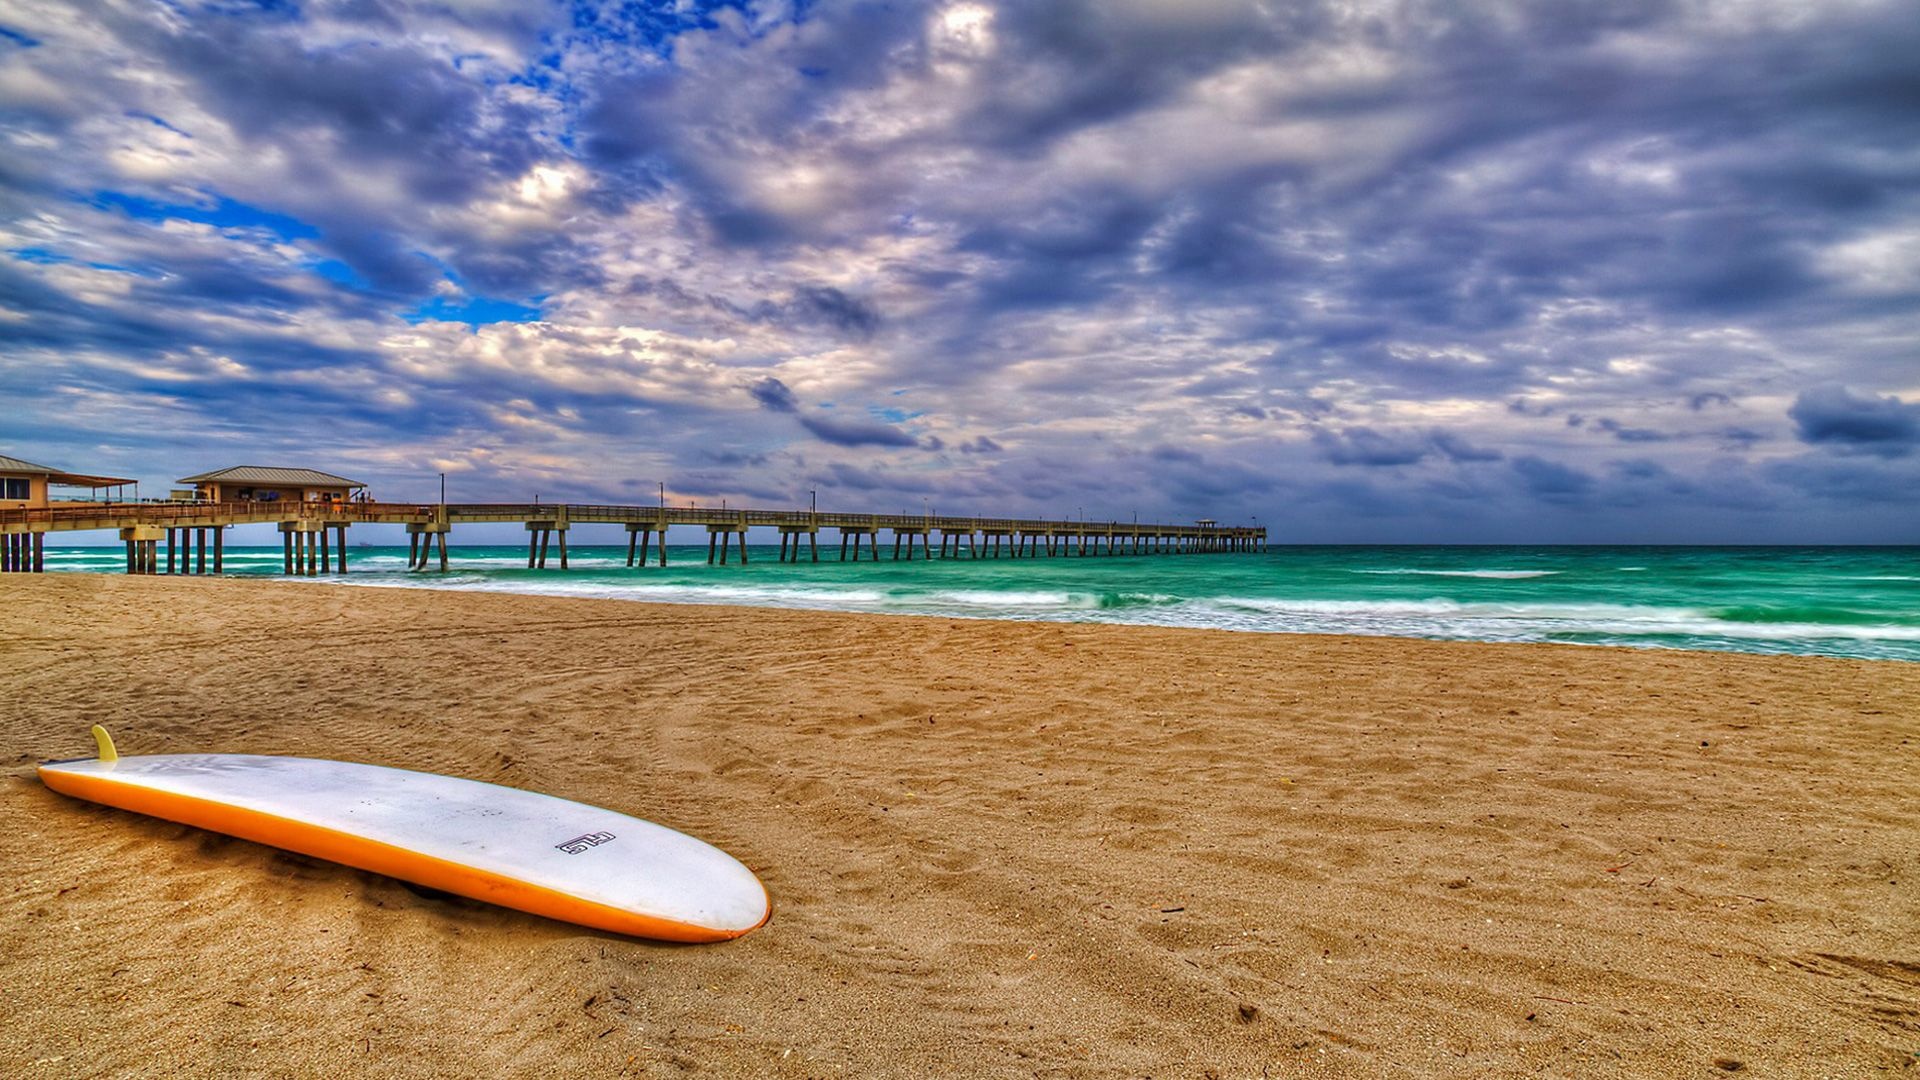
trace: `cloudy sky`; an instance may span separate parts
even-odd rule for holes
[[[1920,28],[1910,0],[1547,0],[1495,3],[1202,0],[547,4],[509,0],[372,0],[252,4],[231,0],[9,0],[0,19],[0,453],[164,486],[179,475],[231,464],[308,464],[369,481],[380,498],[429,497],[444,470],[453,500],[651,501],[663,482],[672,500],[845,509],[1243,521],[1256,516],[1282,541],[1909,541],[1920,539]]]

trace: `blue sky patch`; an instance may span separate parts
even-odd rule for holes
[[[320,260],[312,264],[309,269],[316,275],[344,286],[358,290],[371,289],[371,284],[364,277],[343,261],[329,258]]]
[[[296,218],[216,195],[211,206],[167,203],[128,193],[103,190],[84,200],[99,208],[120,210],[136,220],[157,222],[174,219],[206,224],[221,228],[246,228],[267,230],[288,241],[318,238],[319,229]]]
[[[400,316],[412,325],[430,321],[462,322],[477,330],[479,326],[504,322],[537,322],[541,317],[541,307],[495,298],[471,297],[457,301],[442,297],[435,297]]]

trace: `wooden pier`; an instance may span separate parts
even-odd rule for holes
[[[568,531],[577,524],[622,525],[628,534],[628,566],[668,565],[667,535],[671,527],[705,530],[709,563],[728,564],[731,551],[746,565],[748,529],[771,528],[780,534],[780,562],[820,562],[820,531],[837,532],[839,561],[860,561],[863,542],[869,560],[881,559],[880,533],[890,533],[893,560],[932,559],[1013,559],[1237,553],[1264,551],[1267,531],[1263,526],[1224,526],[1207,520],[1190,525],[913,515],[872,515],[789,510],[726,509],[568,504],[426,504],[341,501],[111,503],[0,509],[0,571],[41,571],[43,567],[46,534],[114,529],[126,546],[128,574],[222,573],[224,529],[243,524],[273,524],[282,535],[284,573],[293,577],[347,572],[347,529],[357,524],[398,524],[407,529],[411,571],[449,569],[448,538],[455,524],[521,523],[528,534],[528,569],[568,568]]]

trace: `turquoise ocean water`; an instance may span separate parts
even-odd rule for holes
[[[1277,547],[1263,554],[912,561],[882,562],[838,563],[838,543],[822,545],[821,564],[781,565],[774,547],[753,547],[749,565],[707,566],[705,547],[670,548],[668,568],[628,569],[624,547],[574,547],[569,570],[528,571],[524,547],[453,547],[450,573],[406,573],[402,547],[351,547],[349,584],[459,589],[640,600],[1031,620],[1125,623],[1267,632],[1343,633],[1486,641],[1536,641],[1822,655],[1920,661],[1920,548],[1374,547]],[[50,548],[49,570],[116,572],[124,568],[122,548]],[[282,555],[277,548],[228,548],[225,561],[229,574],[278,575]]]

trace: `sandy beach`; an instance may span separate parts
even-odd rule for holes
[[[0,673],[7,755],[0,860],[0,1056],[9,1075],[1026,1077],[1867,1076],[1920,1071],[1920,666],[1891,662],[854,615],[228,580],[19,575],[0,583]],[[33,776],[37,761],[90,754],[92,722],[112,728],[124,753],[223,751],[331,757],[442,772],[594,802],[692,833],[733,853],[762,876],[776,903],[768,926],[724,946],[674,946],[609,936],[50,793]]]

